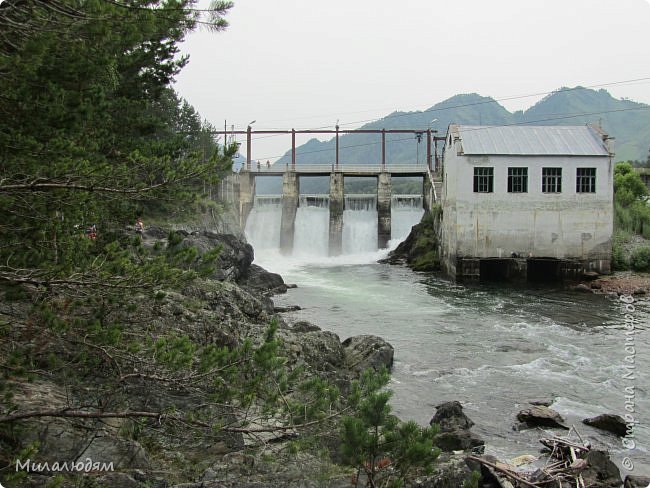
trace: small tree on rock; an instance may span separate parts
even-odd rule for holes
[[[388,371],[384,367],[379,373],[371,369],[365,371],[360,380],[353,383],[348,401],[356,414],[344,417],[342,423],[342,453],[347,463],[358,468],[357,485],[359,481],[359,474],[363,471],[367,480],[367,485],[372,487],[385,486],[397,487],[402,486],[413,468],[422,468],[428,473],[440,453],[440,449],[433,447],[433,439],[438,430],[438,426],[422,427],[415,422],[401,422],[391,412],[389,401],[392,395],[392,391],[384,389],[390,378]]]

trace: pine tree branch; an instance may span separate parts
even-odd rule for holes
[[[70,409],[59,409],[57,410],[36,410],[13,414],[0,417],[0,423],[4,423],[33,418],[51,417],[62,418],[130,418],[137,417],[156,418],[160,421],[169,415],[158,412],[136,411],[114,412],[92,412]]]
[[[151,286],[155,283],[141,282],[137,284],[133,284],[109,283],[104,281],[60,279],[38,279],[20,276],[15,274],[0,272],[0,281],[5,281],[15,283],[27,284],[37,286],[60,286],[64,287],[68,286],[77,287],[100,287],[124,290],[138,290],[148,286]]]
[[[47,287],[57,286],[62,287],[97,287],[124,290],[140,290],[147,287],[153,286],[154,282],[145,280],[112,276],[110,280],[106,278],[98,280],[94,277],[90,278],[83,274],[77,273],[71,275],[67,278],[55,278],[49,277],[40,270],[34,269],[22,269],[12,268],[8,266],[0,266],[0,281]]]
[[[68,190],[94,192],[126,194],[139,194],[149,192],[167,185],[171,183],[182,181],[181,179],[178,180],[167,180],[157,184],[141,188],[115,188],[80,184],[68,182],[55,182],[49,181],[40,183],[37,179],[30,183],[0,185],[0,193],[18,192],[22,191],[53,190],[64,189]],[[193,177],[193,175],[182,178],[184,179]]]
[[[7,415],[0,417],[0,423],[5,423],[28,419],[49,417],[60,418],[85,418],[89,419],[110,418],[153,418],[157,419],[159,424],[166,420],[177,421],[211,429],[214,425],[198,420],[188,420],[178,415],[159,412],[141,411],[108,412],[98,411],[87,411],[64,408],[65,409],[45,410],[37,410],[29,411]],[[247,434],[268,433],[286,431],[309,427],[342,415],[344,411],[333,413],[326,417],[301,424],[291,425],[251,427],[223,427],[219,430],[226,432]]]
[[[187,384],[211,375],[217,374],[234,366],[241,364],[247,360],[247,358],[243,358],[218,368],[215,368],[207,372],[190,374],[184,377],[179,377],[175,378],[171,377],[165,377],[157,375],[151,375],[143,373],[130,373],[120,376],[119,381],[120,383],[132,378],[143,379],[162,382]]]

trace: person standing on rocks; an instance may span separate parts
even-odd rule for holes
[[[143,222],[142,221],[140,217],[137,217],[135,225],[135,232],[140,235],[142,235],[144,228]]]

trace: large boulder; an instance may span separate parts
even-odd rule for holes
[[[475,423],[465,415],[461,403],[457,401],[449,401],[436,406],[436,412],[430,422],[430,425],[434,423],[439,425],[442,432],[448,432],[454,430],[466,430],[471,428]]]
[[[32,443],[38,443],[38,451],[30,460],[35,463],[87,462],[89,458],[93,463],[113,463],[114,469],[140,468],[148,468],[150,464],[145,451],[138,442],[118,436],[118,430],[123,424],[123,419],[107,419],[102,422],[92,419],[54,417],[38,417],[22,420],[21,439],[22,447]],[[25,411],[36,410],[62,410],[69,406],[69,390],[49,381],[35,381],[31,383],[14,383],[14,399]]]
[[[117,472],[111,472],[107,474],[96,478],[96,482],[101,486],[107,486],[123,488],[142,488],[145,486],[151,486],[142,484],[127,473]]]
[[[517,414],[517,419],[523,424],[528,427],[547,427],[567,429],[570,429],[565,425],[564,420],[560,414],[554,410],[548,407],[537,405],[521,411]]]
[[[216,269],[212,278],[219,280],[231,279],[236,280],[246,275],[254,259],[254,252],[252,246],[243,239],[233,234],[218,233],[212,230],[194,231],[189,231],[182,229],[172,231],[181,239],[173,244],[181,249],[191,247],[196,248],[200,256],[218,247],[221,248],[216,264]],[[152,249],[168,246],[169,230],[156,226],[146,227],[142,235],[143,246]]]
[[[433,466],[433,472],[425,477],[419,478],[414,486],[422,488],[455,488],[462,487],[466,481],[470,480],[472,476],[472,469],[469,468],[464,455],[460,455],[448,453],[442,453]]]
[[[292,360],[298,363],[302,362],[308,365],[312,370],[322,372],[333,372],[337,371],[343,367],[345,358],[343,349],[339,337],[334,333],[329,331],[315,330],[296,332],[289,329],[284,329],[279,332],[288,351]]]
[[[627,429],[625,420],[621,416],[613,414],[603,414],[598,416],[582,420],[584,424],[606,431],[611,432],[620,437],[625,437]]]
[[[307,321],[297,321],[291,325],[291,330],[298,333],[311,332],[316,331],[320,331],[321,329],[320,327]]]
[[[637,476],[629,475],[625,477],[624,488],[647,488],[650,484],[650,477],[646,476]]]
[[[241,285],[254,290],[264,293],[284,293],[287,291],[287,287],[282,277],[278,274],[267,271],[263,268],[252,263],[245,272],[239,276],[237,282]]]
[[[377,371],[384,367],[390,370],[392,368],[394,352],[393,346],[380,337],[372,335],[360,335],[346,339],[342,344],[344,351],[346,364],[349,370],[355,373],[361,373],[367,369],[371,368]]]
[[[436,406],[436,412],[430,422],[430,425],[436,424],[440,426],[440,431],[436,436],[434,440],[434,444],[444,451],[470,450],[484,445],[484,441],[479,437],[471,432],[470,429],[475,423],[465,415],[461,404],[457,401],[450,401]]]
[[[421,222],[412,227],[411,231],[405,240],[397,246],[397,248],[389,253],[388,257],[379,261],[383,263],[394,264],[406,264],[416,271],[440,271],[439,241],[437,231],[439,224],[439,216],[435,216],[430,212],[426,212],[422,218]]]
[[[623,482],[621,478],[619,470],[609,457],[609,455],[606,451],[592,450],[587,453],[586,460],[588,465],[586,469],[581,472],[585,485],[591,488],[617,488],[621,486]]]
[[[158,226],[147,226],[142,234],[143,240],[162,240],[166,239],[168,235],[168,231]]]
[[[314,488],[318,487],[337,488],[351,488],[352,473],[348,470],[343,470],[328,464],[324,459],[306,451],[302,451],[289,455],[279,450],[272,455],[262,455],[252,456],[240,453],[232,453],[216,460],[200,477],[201,481],[175,485],[169,488],[267,488],[271,487],[286,488]]]
[[[211,230],[195,231],[188,231],[184,229],[177,229],[173,232],[181,239],[174,244],[180,249],[192,247],[198,251],[198,255],[202,255],[215,249],[220,248],[216,263],[215,270],[211,278],[221,281],[227,280],[235,282],[253,291],[265,294],[282,293],[286,292],[287,286],[279,274],[269,272],[257,265],[253,265],[254,253],[252,246],[237,235],[220,233]],[[153,249],[168,245],[169,231],[157,226],[152,226],[145,229],[142,237],[144,246]]]
[[[115,469],[128,467],[145,468],[149,468],[149,463],[146,453],[140,444],[135,441],[128,439],[123,439],[105,432],[95,432],[94,436],[78,460],[84,460],[91,459],[95,462],[109,463],[113,461]]]
[[[231,234],[220,234],[209,230],[198,233],[194,233],[185,237],[180,245],[185,246],[192,246],[197,248],[200,254],[205,253],[220,245],[221,249],[217,262],[217,273],[214,278],[237,280],[246,275],[254,259],[254,252],[252,246],[236,236]]]

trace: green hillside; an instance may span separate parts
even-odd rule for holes
[[[550,124],[555,125],[595,123],[600,124],[609,135],[615,138],[614,149],[617,161],[630,160],[645,160],[650,146],[650,110],[648,105],[628,100],[615,99],[607,91],[602,89],[598,91],[577,87],[576,89],[563,88],[545,98],[524,113],[524,120],[529,123],[544,125]],[[577,114],[587,114],[589,115],[573,116]],[[561,117],[572,117],[559,119]]]
[[[463,94],[454,96],[423,111],[409,112],[395,112],[377,121],[364,125],[363,129],[428,129],[437,130],[443,136],[450,123],[473,125],[533,124],[540,125],[577,125],[587,123],[600,124],[607,133],[615,138],[616,160],[646,160],[650,144],[650,106],[635,101],[614,99],[606,90],[594,90],[578,87],[558,89],[527,110],[511,113],[493,99],[475,94]],[[340,136],[340,161],[355,164],[377,164],[381,159],[381,140],[379,134],[349,134]],[[426,145],[424,140],[418,145],[415,136],[404,134],[388,134],[387,139],[387,163],[412,163],[418,161],[425,164]],[[335,139],[323,142],[313,139],[296,149],[296,159],[298,163],[309,164],[331,163],[335,161]],[[292,159],[289,151],[279,161],[282,165]]]

